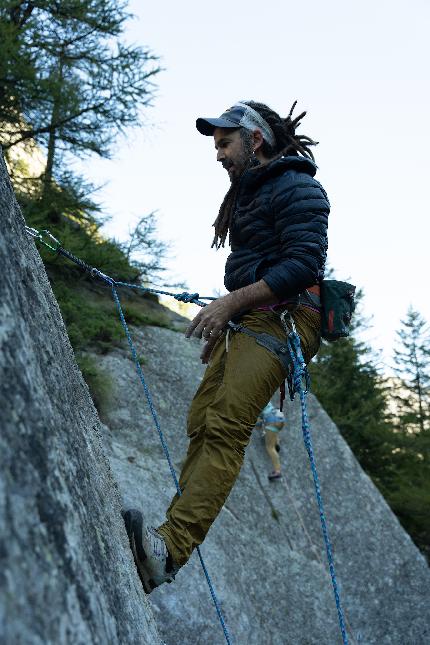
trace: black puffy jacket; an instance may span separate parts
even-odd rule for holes
[[[224,283],[227,289],[231,291],[247,286],[262,278],[280,299],[291,298],[322,279],[327,249],[327,223],[330,206],[325,190],[314,178],[316,167],[312,161],[304,157],[288,156],[275,160],[269,164],[246,171],[242,177],[231,229],[231,251],[226,263]]]

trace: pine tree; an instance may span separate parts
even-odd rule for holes
[[[387,394],[385,382],[380,373],[378,362],[378,356],[366,343],[358,338],[366,323],[361,315],[356,311],[350,336],[332,343],[323,341],[320,351],[310,365],[313,391],[327,412],[333,419],[365,471],[382,485],[382,480],[391,478],[392,464],[392,436],[387,409]],[[362,298],[362,293],[357,293],[357,302]]]
[[[82,180],[70,171],[70,160],[93,154],[108,158],[118,134],[128,127],[138,125],[141,119],[141,108],[151,103],[153,95],[152,79],[159,71],[155,57],[145,48],[125,45],[121,39],[124,23],[127,18],[126,3],[113,0],[16,1],[0,0],[0,139],[7,155],[16,147],[35,142],[46,152],[46,162],[39,187],[42,204],[49,204],[48,217],[55,222],[64,208],[61,191],[65,191],[68,201],[74,203],[75,217],[84,216],[86,203],[82,198]]]
[[[399,441],[400,447],[396,456],[398,463],[398,478],[389,495],[390,504],[414,539],[430,558],[430,335],[426,321],[419,312],[410,307],[407,312],[406,319],[401,322],[401,327],[397,333],[397,345],[394,349],[394,369],[397,376],[397,383],[393,395],[396,411],[394,419],[395,428]]]
[[[362,466],[375,483],[405,528],[422,551],[430,558],[430,492],[429,432],[417,432],[420,427],[426,428],[427,364],[427,344],[424,324],[421,318],[415,314],[409,316],[401,333],[402,349],[397,350],[398,369],[402,376],[402,390],[403,412],[397,416],[388,411],[393,389],[387,379],[381,376],[378,364],[378,357],[367,344],[359,340],[359,335],[364,323],[362,316],[356,311],[351,337],[332,343],[323,343],[320,352],[311,364],[312,389],[323,406],[333,419]],[[421,409],[418,402],[420,396],[422,404]]]
[[[401,327],[397,334],[397,345],[394,350],[394,370],[398,379],[395,396],[395,400],[397,411],[397,428],[403,432],[410,434],[415,433],[430,434],[430,333],[426,322],[419,312],[410,307],[405,320],[401,321]]]

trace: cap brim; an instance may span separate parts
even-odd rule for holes
[[[215,118],[211,119],[207,118],[198,118],[196,121],[196,127],[199,132],[204,135],[208,136],[212,136],[216,128],[231,129],[237,129],[241,125],[226,118]]]

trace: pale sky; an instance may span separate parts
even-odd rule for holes
[[[186,281],[190,289],[206,296],[223,289],[225,252],[211,250],[212,225],[229,184],[227,173],[216,163],[213,139],[200,135],[194,127],[197,116],[218,116],[239,99],[263,101],[285,117],[293,101],[298,99],[298,110],[308,110],[300,131],[321,142],[315,151],[319,180],[327,190],[332,208],[329,223],[329,261],[339,279],[348,279],[365,291],[365,314],[373,315],[372,346],[383,348],[385,359],[389,362],[395,332],[410,303],[430,321],[428,277],[430,235],[428,189],[430,134],[429,116],[430,4],[427,0],[364,0],[355,3],[338,0],[309,0],[305,3],[283,1],[211,2],[159,0],[151,3],[132,1],[129,9],[137,16],[126,31],[129,41],[151,47],[165,69],[156,79],[158,86],[154,107],[144,112],[149,127],[129,133],[119,142],[112,161],[93,160],[85,164],[87,175],[97,183],[108,182],[98,195],[112,219],[105,231],[122,240],[138,215],[159,210],[159,237],[172,242],[172,256],[168,263],[172,279]]]

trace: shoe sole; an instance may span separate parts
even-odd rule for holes
[[[155,583],[152,578],[151,579],[140,565],[148,558],[142,546],[143,526],[143,516],[141,512],[132,508],[122,513],[126,530],[129,540],[130,547],[141,583],[146,594],[150,594],[157,585]]]

